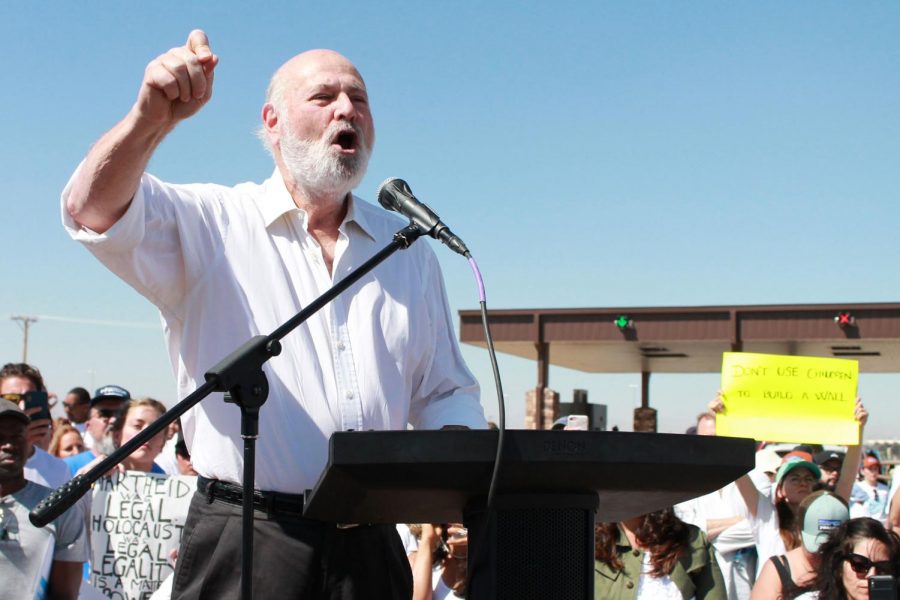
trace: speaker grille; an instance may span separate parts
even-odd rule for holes
[[[496,589],[498,598],[524,600],[582,600],[591,596],[593,585],[593,572],[585,574],[585,549],[593,547],[593,530],[589,511],[574,508],[549,510],[531,509],[509,509],[498,511],[496,528],[498,546],[503,549],[497,553]],[[523,571],[528,575],[522,578]]]

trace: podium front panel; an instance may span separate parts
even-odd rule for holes
[[[750,439],[651,433],[511,430],[505,432],[505,449],[498,482],[498,494],[521,493],[572,493],[595,492],[599,498],[597,521],[619,521],[717,490],[753,468],[755,444]],[[335,432],[330,441],[329,462],[315,489],[307,493],[305,516],[330,522],[379,523],[462,522],[463,508],[474,499],[487,494],[496,451],[498,431],[445,431]]]

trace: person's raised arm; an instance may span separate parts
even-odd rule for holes
[[[755,518],[758,512],[759,500],[759,492],[747,473],[736,480],[735,483],[750,515]],[[708,403],[708,409],[716,415],[725,413],[724,397],[721,390],[718,390],[715,398]],[[721,530],[715,534],[721,533]]]
[[[860,444],[847,447],[847,451],[842,466],[838,481],[835,486],[835,494],[847,501],[849,500],[853,485],[856,480],[858,474],[861,454],[863,431],[868,418],[868,413],[862,403],[861,399],[857,397],[855,409],[855,417],[859,424],[859,432]]]
[[[441,538],[442,530],[440,526],[428,524],[422,524],[422,532],[420,537],[418,549],[412,571],[414,583],[412,600],[433,600],[433,588],[432,577],[435,546]]]
[[[137,100],[123,120],[101,137],[88,153],[81,168],[73,180],[66,203],[66,210],[78,224],[100,233],[105,232],[125,213],[137,189],[141,176],[157,146],[178,123],[199,111],[211,97],[214,73],[218,58],[210,49],[206,34],[200,30],[193,30],[184,46],[172,49],[150,62],[146,68]]]
[[[706,524],[706,534],[710,541],[715,540],[718,536],[721,533],[732,526],[744,520],[744,516],[736,515],[730,517],[714,519],[707,519]]]

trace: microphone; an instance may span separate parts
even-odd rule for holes
[[[413,194],[408,184],[400,178],[388,178],[379,187],[377,193],[379,202],[385,209],[397,212],[407,217],[416,226],[430,236],[440,241],[459,254],[468,257],[470,254],[464,242],[450,230],[428,206],[418,200]]]

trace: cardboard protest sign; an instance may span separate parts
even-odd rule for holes
[[[717,415],[716,430],[718,435],[753,438],[759,440],[787,442],[851,445],[859,444],[859,429],[854,413],[858,376],[858,364],[856,360],[795,356],[787,356],[747,353],[724,353],[721,386],[726,413]]]
[[[90,529],[92,541],[91,584],[108,598],[119,600],[147,600],[174,569],[168,559],[170,551],[179,546],[191,498],[196,488],[196,477],[190,476],[169,477],[159,474],[130,471],[100,478],[94,486]]]

